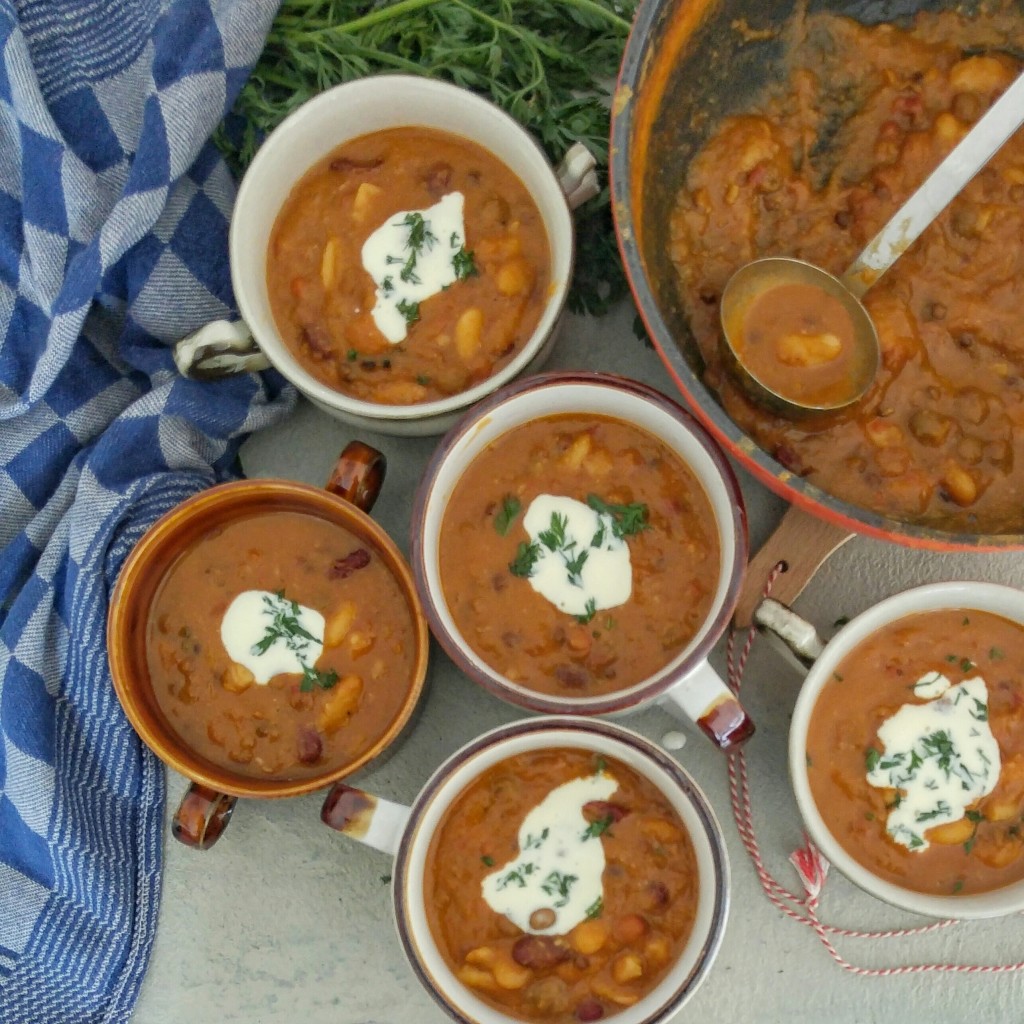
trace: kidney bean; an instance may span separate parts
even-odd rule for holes
[[[554,675],[563,686],[574,689],[580,689],[586,686],[590,679],[589,673],[583,668],[578,666],[566,664],[556,666]]]
[[[317,731],[309,727],[301,727],[297,733],[297,760],[304,764],[314,764],[322,754],[322,739]]]
[[[300,332],[301,339],[314,357],[321,359],[333,358],[334,353],[333,339],[330,334],[321,326],[315,323],[302,324]]]
[[[583,805],[584,818],[592,822],[611,818],[613,823],[619,822],[629,813],[628,809],[614,803],[606,801],[589,801]]]
[[[663,909],[670,902],[670,894],[666,885],[659,880],[649,880],[646,886],[646,905],[649,910]]]
[[[597,999],[591,998],[586,998],[578,1004],[575,1010],[575,1015],[576,1019],[582,1022],[592,1022],[602,1019],[605,1013],[604,1007]]]
[[[334,172],[349,172],[355,170],[372,170],[380,167],[383,163],[383,158],[372,158],[360,159],[348,157],[342,157],[332,160],[328,165],[330,170]]]
[[[454,169],[450,164],[443,162],[437,162],[427,169],[424,178],[424,182],[430,194],[440,194],[449,187]]]
[[[538,969],[550,968],[567,961],[573,953],[567,946],[560,944],[551,936],[525,935],[516,941],[512,948],[512,958],[522,966]]]
[[[370,561],[370,554],[363,548],[357,548],[348,554],[335,560],[330,567],[327,574],[329,579],[344,579],[348,577],[354,572],[367,566]]]

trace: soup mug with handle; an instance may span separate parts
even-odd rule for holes
[[[866,892],[897,907],[924,915],[953,918],[995,917],[1024,910],[1024,837],[1020,836],[1024,799],[1017,784],[1014,814],[997,813],[1012,845],[1004,849],[1022,865],[1015,882],[1010,875],[992,875],[998,886],[981,892],[964,882],[981,845],[974,840],[986,814],[985,800],[956,820],[969,833],[947,846],[933,839],[925,849],[911,836],[901,845],[882,834],[897,828],[884,813],[864,809],[872,798],[883,800],[890,815],[906,798],[906,790],[883,788],[866,780],[878,765],[887,771],[900,759],[909,766],[933,760],[941,771],[935,784],[921,776],[930,791],[940,786],[942,771],[956,782],[964,761],[949,705],[958,703],[957,691],[933,697],[927,681],[948,674],[948,683],[977,676],[985,680],[988,699],[983,705],[964,695],[974,709],[967,731],[985,754],[984,732],[989,721],[1008,738],[1019,732],[1024,716],[1012,710],[1024,701],[1024,592],[1007,586],[977,581],[950,581],[916,587],[883,600],[849,621],[825,644],[811,625],[783,605],[768,598],[755,611],[755,621],[807,671],[794,708],[789,737],[789,767],[797,803],[810,837],[827,860]],[[840,780],[852,798],[861,797],[838,836],[830,827],[812,792],[812,773],[827,768],[808,752],[813,730],[829,730],[814,742],[816,749],[829,749],[827,772],[849,771],[857,777]],[[853,687],[844,702],[861,690],[851,679],[858,670],[892,678],[892,686],[877,704],[822,717],[814,714],[827,687]],[[944,704],[912,750],[902,755],[899,743],[891,751],[878,730],[887,725],[886,737],[916,736],[894,728],[894,715],[933,699]],[[871,869],[868,851],[887,843],[885,860],[905,877],[923,879],[930,847],[944,858],[941,877],[927,887],[943,886],[944,892],[915,890]],[[920,641],[926,656],[906,655],[917,616],[948,613],[940,636]],[[998,644],[966,631],[982,629],[985,621],[977,613],[989,613],[1011,623],[1016,646]],[[1024,746],[1001,750],[1001,773],[1024,777]],[[919,813],[915,828],[927,838],[934,809]]]
[[[501,726],[477,738],[452,755],[426,782],[410,808],[337,783],[326,797],[321,814],[324,822],[350,837],[396,857],[392,877],[395,919],[402,948],[420,982],[442,1009],[461,1024],[504,1024],[523,1019],[482,998],[480,990],[457,977],[429,923],[439,906],[430,889],[432,846],[462,794],[495,765],[521,754],[552,757],[551,751],[582,751],[601,763],[622,764],[654,787],[683,824],[693,849],[696,878],[686,890],[663,894],[669,899],[695,900],[690,931],[658,977],[648,965],[654,984],[644,985],[637,976],[619,984],[619,992],[586,998],[555,978],[539,984],[554,984],[568,1001],[554,1016],[552,1008],[537,1014],[537,1020],[595,1020],[607,1017],[623,1024],[651,1024],[669,1020],[694,993],[712,966],[723,937],[729,908],[729,865],[720,826],[703,793],[675,760],[641,736],[614,723],[561,716],[543,716]],[[452,837],[471,862],[464,877],[476,877],[490,865],[500,869],[509,851],[484,859],[465,837]],[[513,946],[512,979],[505,981],[528,995],[531,971],[517,967],[522,962],[542,968],[536,957],[517,956]],[[658,927],[657,916],[653,915],[629,942],[641,945]],[[563,937],[555,932],[545,941],[554,948],[575,949],[573,933]],[[482,948],[468,959],[500,970]],[[656,884],[647,872],[636,879],[637,891]],[[575,966],[586,971],[588,957],[577,952]],[[518,931],[508,920],[502,934],[510,939]],[[633,871],[645,872],[638,861],[629,860]],[[601,844],[612,842],[614,823]],[[638,952],[638,963],[653,965]],[[604,870],[621,872],[624,867],[613,865]],[[516,944],[535,941],[523,935]],[[628,812],[642,817],[643,807]]]
[[[180,371],[194,377],[211,377],[273,365],[323,411],[357,426],[397,436],[442,434],[473,403],[519,375],[538,369],[551,353],[561,321],[572,272],[574,249],[572,210],[598,192],[594,157],[581,145],[573,145],[558,168],[552,168],[540,147],[523,127],[494,104],[468,90],[438,80],[406,75],[379,75],[338,85],[307,101],[280,124],[264,141],[242,180],[232,216],[229,241],[232,283],[242,319],[236,322],[216,321],[178,343],[174,355]],[[491,375],[448,397],[410,404],[386,404],[355,398],[327,385],[305,368],[285,342],[273,314],[267,282],[267,251],[277,215],[297,183],[312,167],[340,145],[371,133],[400,127],[422,127],[460,136],[487,149],[519,178],[537,206],[547,234],[550,262],[550,283],[538,324],[517,353]]]
[[[539,713],[626,714],[657,703],[695,725],[724,750],[745,741],[753,732],[753,722],[708,661],[710,651],[728,625],[743,574],[747,551],[745,511],[739,486],[729,464],[700,425],[678,405],[651,387],[616,375],[588,373],[547,373],[513,383],[476,407],[443,438],[425,472],[417,493],[412,520],[412,564],[433,633],[454,662],[475,682],[502,699]],[[538,419],[563,414],[623,421],[654,437],[680,458],[708,499],[721,555],[714,580],[709,581],[710,605],[694,636],[653,674],[626,688],[588,695],[537,692],[503,674],[477,654],[461,631],[446,598],[440,552],[441,526],[454,490],[468,467],[498,439]],[[671,615],[681,617],[687,608],[687,594],[670,591]],[[543,600],[523,589],[524,600]],[[573,616],[564,615],[568,627],[574,626]]]
[[[145,533],[125,562],[112,594],[108,622],[108,655],[116,693],[134,729],[159,758],[191,781],[172,821],[172,834],[183,844],[204,850],[212,846],[226,828],[238,797],[288,797],[313,791],[348,775],[391,749],[416,709],[425,681],[430,636],[408,566],[394,542],[368,514],[379,494],[387,465],[382,453],[355,440],[344,449],[324,489],[292,481],[269,479],[241,480],[218,485],[196,495],[170,510]],[[280,511],[305,515],[340,526],[378,557],[395,583],[412,625],[410,669],[392,716],[375,735],[369,735],[351,759],[294,777],[268,777],[213,762],[182,739],[160,707],[148,663],[150,614],[169,572],[194,543],[248,517]],[[239,552],[240,564],[248,552]]]

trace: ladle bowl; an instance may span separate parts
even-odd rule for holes
[[[723,360],[753,400],[783,415],[793,416],[836,411],[857,402],[873,384],[880,362],[880,344],[874,323],[867,310],[841,279],[810,263],[792,258],[768,257],[745,264],[730,279],[722,294],[720,311]],[[804,315],[793,304],[793,296],[810,295],[817,308]]]

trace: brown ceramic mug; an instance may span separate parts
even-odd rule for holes
[[[410,719],[423,690],[429,649],[427,625],[406,561],[388,534],[367,515],[380,491],[387,465],[382,453],[359,442],[351,442],[342,453],[324,489],[286,480],[241,480],[212,487],[175,507],[149,529],[126,560],[112,595],[108,623],[108,653],[115,690],[134,729],[159,758],[191,781],[175,814],[171,831],[180,842],[199,849],[210,848],[226,827],[238,797],[285,797],[310,792],[348,776],[389,749]],[[168,701],[155,688],[152,658],[165,656],[152,613],[172,570],[194,545],[231,529],[244,520],[276,512],[292,513],[341,527],[362,553],[357,567],[379,561],[408,614],[408,637],[388,636],[387,644],[404,643],[407,669],[393,695],[389,717],[371,730],[362,726],[355,710],[343,719],[341,742],[352,750],[342,758],[300,757],[295,770],[271,771],[197,749],[198,743],[184,739],[182,719],[176,727],[167,711]],[[331,690],[339,695],[352,674],[313,672],[311,678],[282,674],[272,679],[292,708],[322,715]],[[365,586],[358,574],[335,563],[323,564],[323,573],[357,606]],[[213,664],[231,664],[231,658],[212,641],[195,653],[213,679]],[[251,687],[256,698],[239,691],[237,709],[246,714],[247,699],[261,699],[272,687]],[[380,653],[365,662],[369,688],[377,682],[370,668],[387,660]],[[365,646],[368,632],[350,631],[344,657],[351,657],[358,634]],[[277,723],[272,719],[257,726],[274,742]],[[240,568],[252,552],[238,552]],[[225,676],[212,689],[229,688]],[[331,618],[327,618],[323,638],[326,646]],[[315,731],[310,724],[299,741]],[[199,607],[198,616],[211,614]],[[333,743],[337,724],[328,739]],[[203,700],[194,703],[205,711]]]

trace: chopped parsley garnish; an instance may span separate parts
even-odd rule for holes
[[[575,616],[578,622],[585,624],[589,623],[593,618],[596,613],[596,599],[590,597],[585,604],[585,610],[583,614]]]
[[[533,874],[535,866],[532,862],[528,862],[521,867],[513,869],[499,879],[497,886],[500,889],[505,889],[508,885],[515,884],[521,888],[526,888],[526,878]]]
[[[578,880],[577,876],[563,873],[556,870],[551,872],[541,884],[541,888],[548,896],[557,896],[558,900],[554,904],[555,909],[565,906],[568,902],[571,886]]]
[[[349,349],[346,354],[346,359],[351,362],[356,361],[359,357],[359,352],[355,349]]]
[[[420,212],[409,212],[400,222],[396,222],[396,226],[403,226],[409,229],[405,245],[408,254],[405,258],[388,255],[385,261],[389,264],[401,264],[402,268],[399,273],[401,280],[407,283],[420,284],[421,280],[416,272],[417,260],[424,250],[432,248],[437,239],[430,229],[429,224]],[[406,314],[407,322],[412,322]]]
[[[542,531],[538,534],[538,539],[545,547],[554,552],[560,550],[566,546],[566,537],[565,533],[568,522],[567,517],[556,512],[552,512],[549,529]]]
[[[588,557],[588,551],[584,549],[572,557],[567,557],[567,549],[563,553],[566,568],[568,575],[569,581],[573,586],[582,587],[582,579],[581,574]],[[570,548],[575,545],[569,545]]]
[[[287,649],[295,654],[303,670],[300,690],[308,692],[316,687],[328,689],[338,683],[339,675],[333,670],[323,671],[315,669],[304,657],[311,643],[321,644],[321,640],[307,631],[299,622],[300,608],[298,603],[287,598],[282,590],[272,595],[263,596],[265,614],[270,614],[271,622],[265,628],[265,634],[251,649],[252,654],[258,656],[265,654],[275,643],[283,643]]]
[[[493,858],[489,855],[483,855],[481,858],[481,862],[488,867],[492,867],[495,863]]]
[[[381,291],[386,296],[390,294],[394,291],[394,282],[390,274],[381,281]]]
[[[396,308],[406,321],[409,326],[420,319],[420,304],[415,302],[411,302],[405,299],[403,299],[397,303]]]
[[[262,655],[275,643],[281,641],[289,650],[300,654],[308,648],[310,642],[321,642],[299,624],[300,607],[297,602],[287,599],[282,589],[273,595],[264,595],[263,603],[271,617],[271,623],[266,628],[265,635],[252,647],[251,654]]]
[[[869,747],[866,753],[865,762],[867,772],[873,772],[880,762],[881,756],[879,751],[873,747]]]
[[[501,507],[493,521],[496,531],[503,536],[507,535],[509,530],[521,511],[521,502],[514,495],[506,495],[502,500]]]
[[[338,673],[333,670],[322,671],[305,664],[303,664],[303,675],[300,685],[300,690],[307,693],[317,687],[324,689],[330,689],[339,681]]]
[[[586,917],[589,919],[594,919],[600,917],[603,911],[603,897],[598,896],[590,906],[586,909]]]
[[[541,832],[539,836],[535,836],[531,834],[527,835],[523,848],[528,850],[539,848],[548,837],[550,829],[546,827]]]
[[[524,578],[532,575],[536,563],[540,556],[540,548],[538,544],[534,543],[520,542],[514,560],[508,565],[512,574]]]
[[[1001,660],[1005,658],[1005,654],[1001,648],[993,646],[989,651],[989,656],[991,660]]]
[[[621,538],[634,535],[648,528],[648,508],[646,504],[636,503],[625,505],[608,503],[595,494],[588,494],[587,499],[587,504],[598,513],[609,516],[613,522],[613,532],[616,537]]]
[[[591,822],[581,836],[582,841],[601,836],[606,831],[610,828],[614,820],[613,816],[609,814],[604,817]]]
[[[475,263],[474,257],[472,252],[467,251],[464,247],[460,247],[453,255],[451,260],[452,266],[458,280],[464,280],[479,273]]]

